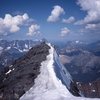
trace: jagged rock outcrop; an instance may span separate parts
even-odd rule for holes
[[[42,44],[36,46],[30,50],[27,54],[22,57],[14,62],[13,65],[10,66],[8,72],[5,73],[5,72],[2,73],[2,77],[0,85],[0,100],[17,100],[28,90],[34,85],[34,80],[40,72],[40,66],[42,61],[46,60],[46,57],[49,53],[49,49],[50,47],[44,43],[40,43]]]
[[[97,80],[89,83],[85,83],[77,82],[77,86],[78,88],[85,97],[98,98],[100,98],[100,79]]]

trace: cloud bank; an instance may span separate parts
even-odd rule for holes
[[[76,23],[77,24],[82,24],[86,23],[95,22],[99,21],[100,23],[100,0],[91,0],[93,1],[89,0],[78,0],[77,4],[82,8],[80,9],[87,12],[87,14],[84,19],[81,20]]]
[[[4,18],[0,18],[0,36],[6,36],[10,34],[16,33],[16,32],[20,31],[22,26],[25,27],[25,26],[29,27],[29,30],[28,35],[31,36],[32,36],[40,32],[38,30],[40,26],[36,24],[33,22],[31,21],[34,19],[29,18],[28,14],[26,13],[22,14],[24,15],[19,15],[13,16],[10,14],[5,14],[5,17]]]
[[[5,14],[4,20],[3,18],[0,18],[0,33],[1,35],[5,33],[7,34],[8,33],[14,33],[20,30],[20,25],[21,27],[24,23],[25,22],[29,19],[29,17],[26,13],[22,15],[18,15],[13,17],[13,16],[9,14]]]
[[[82,33],[99,34],[100,32],[100,0],[91,0],[93,1],[89,0],[76,0],[78,1],[77,4],[78,5],[81,7],[81,10],[86,12],[86,14],[84,18],[75,22],[74,24],[77,25],[82,25],[83,27],[84,28],[80,30],[82,30]]]

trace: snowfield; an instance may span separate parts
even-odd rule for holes
[[[20,100],[98,100],[100,99],[95,99],[80,97],[76,97],[71,94],[68,90],[64,84],[62,84],[61,80],[58,79],[55,72],[54,67],[55,67],[54,64],[54,54],[55,50],[54,49],[51,45],[52,44],[47,44],[49,45],[51,49],[49,51],[49,55],[47,56],[47,60],[42,62],[40,68],[40,73],[36,79],[35,78],[35,82],[34,86],[21,97]]]

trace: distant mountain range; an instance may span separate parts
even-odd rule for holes
[[[0,66],[6,66],[10,65],[13,61],[17,59],[23,55],[27,52],[30,50],[28,49],[30,49],[34,46],[40,43],[42,41],[38,41],[26,40],[14,40],[10,41],[4,40],[0,40]]]
[[[100,64],[100,54],[99,56],[100,48],[100,41],[97,42],[89,44],[87,44],[80,42],[67,42],[65,46],[66,47],[61,48],[59,52],[60,53],[60,57],[64,60],[62,61],[66,60],[66,62],[64,62],[64,63],[66,67],[70,72],[71,74],[72,72],[73,78],[74,76],[76,80],[80,80],[81,81],[86,82],[90,81],[95,80],[98,78],[100,73],[99,74],[100,66],[99,68]],[[91,78],[88,76],[90,74],[91,75],[93,76]],[[81,76],[76,74],[78,74],[78,73],[83,75],[80,77]],[[87,75],[87,72],[88,74],[88,75]],[[87,76],[86,78],[86,74]],[[82,77],[84,78],[81,78]]]
[[[60,49],[59,54],[60,52],[60,58],[62,62],[66,68],[70,73],[75,81],[78,82],[78,86],[82,91],[85,96],[90,97],[88,96],[93,97],[100,97],[100,93],[99,88],[100,88],[98,84],[100,84],[100,41],[97,41],[97,42],[89,44],[78,42],[67,42],[65,46],[64,47]]]

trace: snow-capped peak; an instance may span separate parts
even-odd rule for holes
[[[91,100],[90,98],[76,97],[71,94],[63,83],[57,76],[55,69],[56,66],[57,68],[60,67],[62,68],[62,66],[59,66],[59,62],[56,62],[56,61],[59,61],[54,59],[59,59],[54,57],[56,57],[54,48],[50,45],[52,44],[47,44],[50,46],[49,55],[47,56],[47,60],[42,62],[40,68],[40,73],[36,79],[35,78],[35,83],[33,87],[31,87],[31,89],[24,94],[20,99],[21,100]],[[66,73],[64,74],[66,74],[69,81],[71,81],[71,77],[70,77],[69,73],[64,72]],[[62,76],[64,79],[64,76],[60,70],[58,70],[59,72]],[[95,100],[100,100],[98,99],[92,99]],[[57,63],[55,65],[55,62]]]

